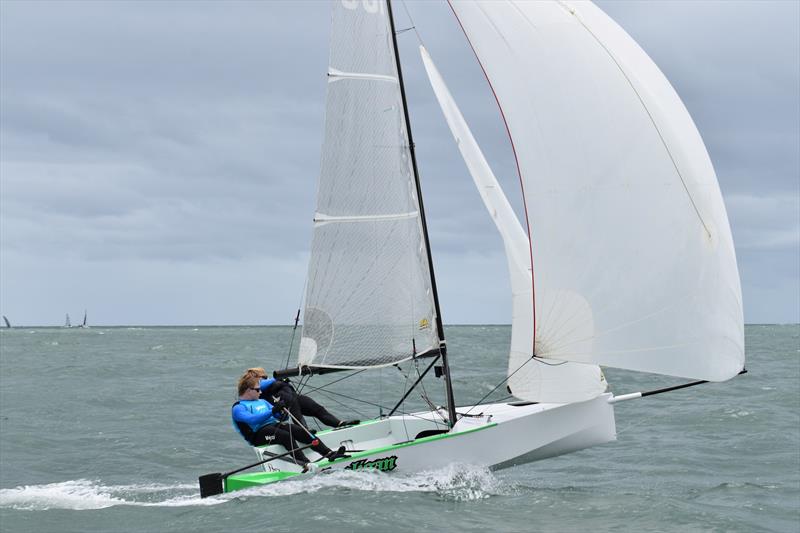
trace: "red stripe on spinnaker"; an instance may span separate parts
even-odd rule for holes
[[[452,0],[447,0],[448,4],[456,19],[480,67],[494,97],[501,115],[511,146],[515,161],[516,167],[521,189],[527,231],[529,244],[529,253],[531,272],[532,306],[533,336],[532,334],[532,355],[535,355],[536,321],[535,294],[535,289],[532,246],[532,239],[525,191],[525,187],[515,145],[501,104],[490,79],[479,57],[452,4]]]

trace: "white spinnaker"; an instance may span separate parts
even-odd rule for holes
[[[537,356],[557,360],[583,362],[691,378],[721,381],[736,375],[745,365],[741,289],[729,224],[714,170],[701,138],[683,103],[662,73],[641,48],[601,10],[589,2],[518,2],[479,1],[450,3],[490,81],[507,120],[521,170],[532,241]]]
[[[567,362],[553,364],[531,359],[533,344],[532,302],[529,247],[528,239],[516,216],[438,70],[424,47],[420,46],[423,62],[435,94],[460,151],[483,201],[503,239],[509,270],[512,294],[512,331],[508,373],[508,385],[515,396],[529,401],[564,403],[588,400],[606,391],[606,384],[598,365]]]
[[[386,2],[362,2],[342,0],[332,3],[331,47],[326,108],[326,123],[314,229],[298,364],[340,368],[358,368],[387,365],[408,359],[414,355],[438,347],[435,312],[412,163]]]

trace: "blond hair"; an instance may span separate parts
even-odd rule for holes
[[[247,371],[239,378],[237,387],[239,396],[241,396],[250,388],[257,388],[259,384],[259,378],[253,374]]]
[[[260,367],[255,367],[249,368],[245,371],[245,374],[249,374],[263,379],[267,379],[268,375],[264,368]]]

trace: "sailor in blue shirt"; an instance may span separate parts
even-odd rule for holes
[[[285,416],[285,404],[278,402],[272,404],[263,399],[258,399],[261,392],[258,378],[246,372],[240,379],[238,385],[239,400],[232,406],[232,417],[234,427],[248,443],[255,446],[278,443],[291,452],[296,463],[304,467],[305,472],[308,468],[309,460],[302,451],[297,450],[296,440],[304,444],[311,444],[314,440],[310,434],[299,427],[280,423]],[[344,450],[333,451],[318,439],[318,443],[311,448],[321,455],[332,460],[342,454]]]
[[[268,377],[263,367],[248,368],[246,372],[260,378],[259,386],[261,390],[261,398],[271,402],[278,399],[284,403],[296,422],[304,427],[309,427],[303,415],[315,417],[324,424],[331,427],[342,427],[359,424],[360,420],[340,420],[321,405],[308,396],[297,393],[290,382]]]

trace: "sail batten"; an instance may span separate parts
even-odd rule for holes
[[[317,223],[342,222],[370,222],[381,221],[400,220],[404,219],[415,218],[419,216],[418,210],[406,213],[387,214],[381,215],[366,215],[344,216],[338,216],[328,215],[320,213],[316,213],[314,217],[314,222]]]
[[[342,79],[350,79],[369,80],[396,83],[400,83],[397,77],[379,74],[355,72],[344,72],[332,68],[328,70],[329,82],[336,81]]]

